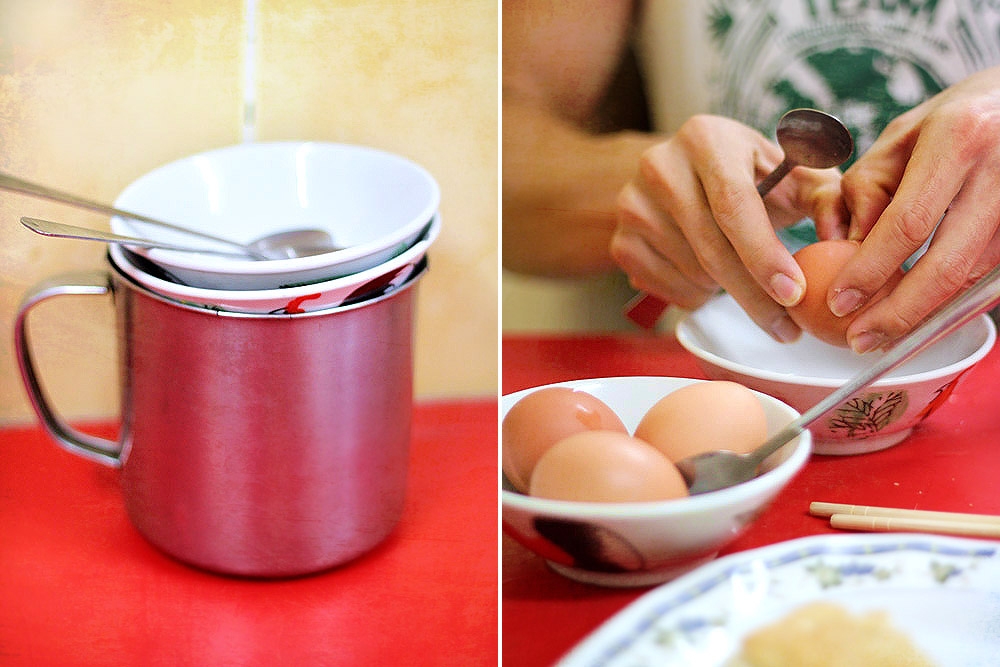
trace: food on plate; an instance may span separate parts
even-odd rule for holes
[[[890,623],[887,613],[875,611],[853,614],[836,603],[822,601],[810,603],[796,609],[778,621],[755,631],[744,639],[739,654],[726,663],[727,667],[932,667],[933,663],[914,645],[909,637]]]
[[[531,476],[529,492],[532,496],[561,500],[600,502],[635,502],[667,500],[688,495],[686,483],[677,468],[651,445],[620,431],[593,430],[577,433],[561,440],[546,451],[538,461]]]
[[[805,294],[799,303],[787,309],[791,319],[804,330],[822,341],[841,347],[847,347],[846,331],[853,320],[856,312],[839,318],[831,312],[827,304],[828,292],[834,278],[861,246],[857,242],[841,239],[814,242],[800,249],[793,255],[803,271],[806,282]],[[870,299],[869,305],[886,296],[902,277],[903,273],[899,269],[884,287]]]
[[[651,444],[673,462],[707,451],[724,449],[744,454],[766,441],[767,421],[763,406],[753,391],[738,383],[729,381],[705,381],[691,384],[676,390],[662,398],[648,410],[635,430],[634,436]]]
[[[527,394],[511,407],[502,421],[502,468],[506,477],[518,491],[527,492],[532,471],[542,455],[557,442],[576,433],[593,430],[609,430],[627,434],[627,429],[615,412],[602,401],[586,392],[566,387],[547,387]]]

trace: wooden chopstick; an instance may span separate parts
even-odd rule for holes
[[[835,528],[850,530],[881,532],[919,532],[984,537],[1000,537],[1000,526],[978,523],[943,520],[934,520],[915,518],[897,518],[840,514],[835,514],[830,517],[830,525]]]
[[[816,516],[829,517],[831,526],[839,529],[886,532],[899,531],[936,533],[985,537],[1000,537],[1000,516],[964,513],[931,511],[819,502],[812,502],[810,506],[810,513]]]
[[[856,505],[822,502],[811,502],[810,507],[810,513],[816,516],[829,517],[835,514],[896,518],[915,518],[945,521],[957,521],[1000,525],[1000,516],[979,514],[906,509],[872,506]]]

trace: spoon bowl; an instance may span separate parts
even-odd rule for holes
[[[849,131],[843,123],[833,116],[814,109],[803,108],[789,111],[779,121],[776,132],[777,141],[784,153],[784,159],[770,174],[758,184],[757,189],[761,197],[765,196],[796,166],[820,169],[835,167],[846,161],[854,151],[853,140]]]
[[[284,259],[317,255],[345,249],[333,243],[333,239],[327,231],[319,229],[296,229],[266,235],[247,244],[247,249],[271,259]]]

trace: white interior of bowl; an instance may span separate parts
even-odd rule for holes
[[[676,329],[677,338],[685,348],[704,361],[740,374],[774,380],[821,386],[838,386],[866,368],[879,358],[880,352],[858,355],[847,348],[835,347],[804,333],[797,342],[786,344],[775,341],[756,325],[730,295],[722,295],[713,299],[681,320]],[[975,363],[990,350],[996,340],[996,327],[987,315],[982,315],[889,373],[875,384],[918,382],[950,374]]]
[[[752,480],[729,488],[679,499],[653,502],[607,503],[564,501],[532,497],[515,491],[504,478],[501,494],[503,504],[552,516],[580,518],[663,516],[680,513],[684,514],[743,503],[757,496],[762,489],[782,487],[807,460],[811,451],[811,434],[807,430],[769,458],[762,467],[764,472]],[[588,379],[556,383],[547,386],[564,386],[588,392],[604,402],[617,414],[630,432],[634,431],[642,417],[656,401],[671,392],[689,384],[703,380],[673,377],[639,376]],[[798,412],[783,402],[759,392],[754,392],[762,403],[767,417],[768,435],[772,435],[799,416]],[[527,394],[544,387],[535,387],[501,397],[501,420],[515,403]],[[720,450],[725,448],[725,443],[719,443]]]
[[[154,249],[143,252],[152,260],[166,265],[206,271],[262,273],[329,266],[392,247],[419,233],[438,208],[440,195],[436,182],[426,170],[403,157],[366,147],[318,142],[267,142],[240,144],[183,158],[147,173],[128,186],[114,202],[119,209],[142,214],[245,244],[267,234],[298,228],[324,228],[343,250],[309,257],[262,261]],[[114,232],[185,244],[212,244],[172,230],[115,217],[110,224]]]

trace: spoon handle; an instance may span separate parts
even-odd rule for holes
[[[80,208],[107,215],[123,217],[141,222],[155,225],[244,250],[243,255],[247,254],[246,250],[242,244],[220,237],[179,226],[160,220],[143,215],[123,210],[68,193],[57,190],[4,173],[0,171],[0,189],[17,192]]]
[[[773,436],[750,455],[753,460],[761,462],[788,441],[802,433],[808,426],[852,396],[856,392],[874,382],[893,369],[962,326],[1000,299],[1000,264],[971,287],[951,298],[913,331],[899,341],[879,359],[870,366],[855,376]]]
[[[207,248],[196,248],[122,235],[50,221],[27,217],[21,217],[21,223],[36,233],[46,236],[115,243],[134,247],[157,248],[180,251],[212,254],[233,257],[246,257],[246,253],[233,251]]]
[[[758,184],[756,189],[760,197],[763,198],[788,174],[795,165],[786,158]]]

